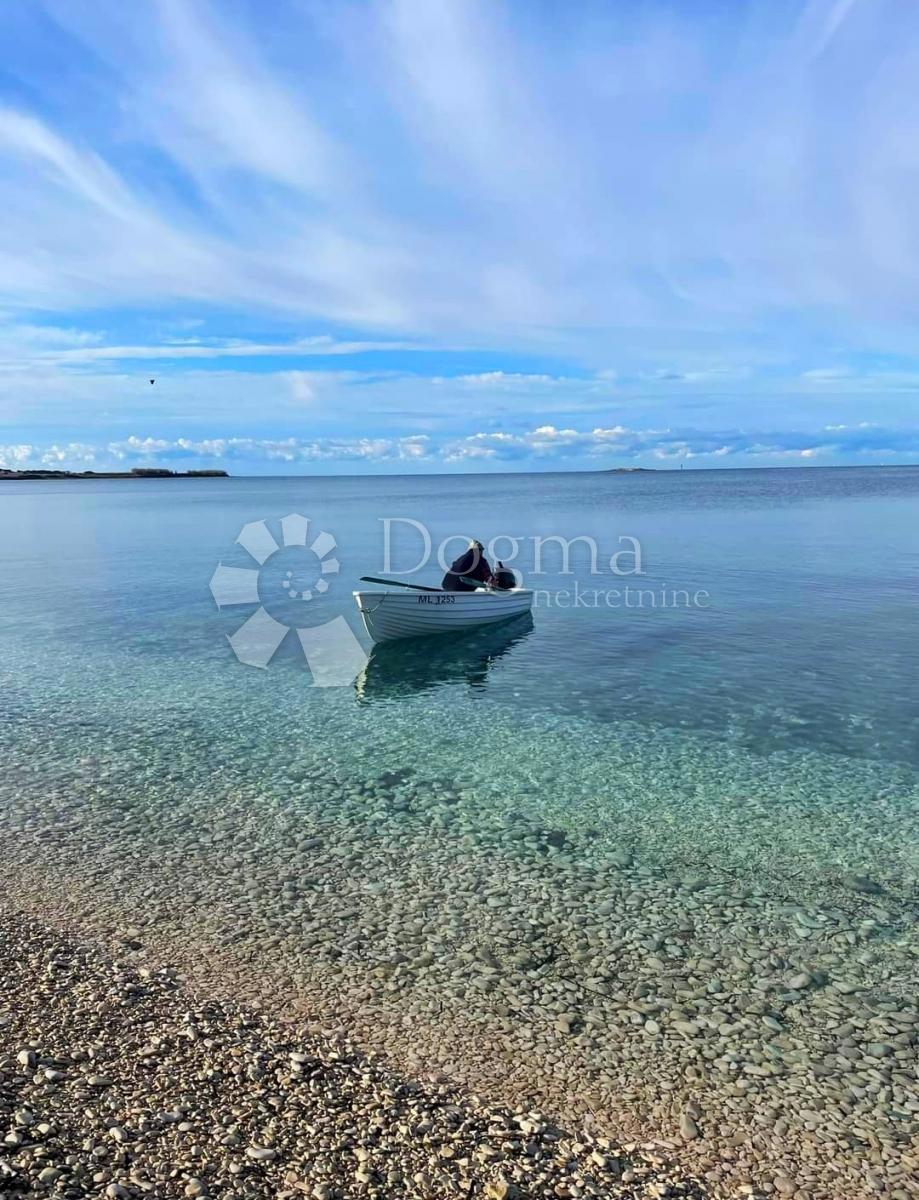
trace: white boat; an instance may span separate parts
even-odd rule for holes
[[[503,590],[480,588],[466,593],[404,587],[391,590],[357,591],[353,594],[368,634],[377,643],[403,638],[460,632],[505,621],[531,611],[533,600],[532,589],[518,588]]]

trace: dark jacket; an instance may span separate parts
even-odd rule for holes
[[[462,582],[463,578],[469,578],[485,584],[492,579],[492,573],[488,563],[483,553],[470,548],[454,561],[443,577],[442,588],[447,591],[459,591],[466,592],[475,590],[474,586]]]

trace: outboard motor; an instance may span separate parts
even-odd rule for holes
[[[518,581],[515,573],[512,569],[505,567],[503,563],[499,561],[496,569],[493,575],[493,586],[498,590],[510,590],[518,586]]]

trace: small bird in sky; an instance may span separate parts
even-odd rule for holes
[[[149,381],[149,382],[152,386],[155,382],[155,379],[151,378]]]

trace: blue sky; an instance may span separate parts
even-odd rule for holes
[[[753,466],[919,461],[919,7],[896,0],[551,2],[547,0],[207,0],[4,0],[0,23],[0,465],[90,467],[135,465],[224,466],[237,473],[547,469],[619,466]]]

